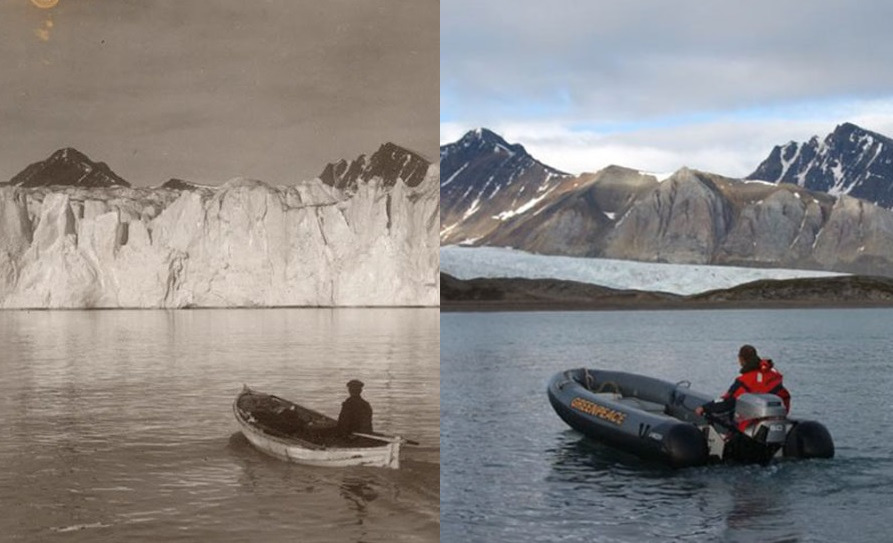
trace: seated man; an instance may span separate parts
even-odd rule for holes
[[[355,379],[348,382],[347,386],[350,396],[342,404],[342,408],[339,416],[337,429],[339,434],[344,435],[350,435],[355,432],[364,433],[372,433],[372,409],[369,403],[362,398],[361,395],[364,384],[360,381]]]
[[[735,400],[744,393],[768,393],[778,395],[782,400],[786,410],[790,411],[790,392],[784,387],[782,374],[775,369],[772,360],[760,358],[753,346],[745,345],[739,349],[738,360],[740,367],[740,374],[733,382],[726,393],[719,399],[695,408],[695,414],[699,415],[708,414],[728,414],[730,419],[735,406]],[[738,429],[743,430],[746,425],[747,421],[741,421]]]

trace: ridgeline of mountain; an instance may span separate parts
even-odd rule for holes
[[[885,277],[853,276],[760,280],[732,287],[687,296],[662,292],[610,288],[597,285],[556,279],[484,278],[463,280],[441,273],[441,311],[491,310],[496,311],[516,310],[643,309],[727,308],[841,307],[893,307],[893,279]]]
[[[788,183],[776,184],[735,179],[683,167],[666,179],[614,165],[595,173],[572,177],[542,165],[517,146],[510,146],[494,134],[480,130],[466,134],[460,141],[441,147],[442,170],[441,185],[441,243],[512,247],[541,254],[612,258],[650,262],[727,265],[813,269],[876,275],[893,275],[893,212],[847,194],[832,195]],[[507,168],[518,155],[529,167]],[[508,176],[497,175],[506,169]]]
[[[845,194],[875,203],[885,208],[893,208],[893,139],[861,128],[851,123],[843,123],[821,141],[817,135],[806,142],[792,142],[774,147],[768,157],[746,179],[763,180],[775,183],[790,183],[815,191],[825,192],[834,195]]]
[[[413,152],[392,143],[385,143],[374,153],[369,158],[364,154],[352,161],[342,160],[327,165],[319,177],[325,184],[340,189],[356,189],[358,181],[368,181],[374,178],[380,178],[385,186],[393,186],[400,178],[408,187],[416,187],[424,180],[431,162]]]
[[[73,149],[61,150],[44,162],[32,165],[0,189],[0,308],[127,308],[321,306],[430,306],[438,304],[439,283],[438,204],[439,165],[426,164],[420,180],[412,154],[384,144],[365,171],[374,179],[363,178],[357,190],[336,190],[316,179],[279,187],[239,177],[218,185],[202,186],[174,178],[160,187],[132,187]],[[394,175],[414,185],[374,181]]]
[[[104,187],[130,187],[129,183],[115,173],[103,162],[95,163],[78,150],[71,148],[65,148],[56,151],[46,160],[32,164],[9,180],[8,184],[26,188],[52,186]]]
[[[441,177],[440,189],[441,199],[441,240],[442,244],[459,243],[470,239],[483,241],[511,218],[537,209],[539,203],[564,191],[567,182],[572,176],[542,163],[530,156],[522,145],[509,143],[492,131],[483,128],[467,132],[459,141],[440,147]]]
[[[178,178],[172,178],[162,184],[160,188],[180,191],[187,190],[194,191],[201,190],[201,187],[195,184],[185,180]]]

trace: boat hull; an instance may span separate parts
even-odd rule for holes
[[[591,438],[647,459],[653,459],[678,468],[702,465],[718,461],[765,463],[775,456],[802,458],[832,458],[834,453],[833,441],[824,426],[814,421],[785,420],[789,432],[784,446],[763,446],[748,439],[744,448],[737,435],[730,442],[736,446],[728,446],[706,420],[695,414],[694,409],[712,400],[711,396],[691,390],[687,382],[673,383],[632,373],[581,368],[558,373],[548,382],[547,393],[553,409],[569,426]]]
[[[403,441],[399,438],[393,438],[388,441],[381,441],[374,446],[352,447],[318,444],[301,438],[276,435],[265,429],[251,413],[240,407],[240,400],[244,394],[257,394],[250,391],[243,391],[233,404],[234,415],[242,433],[255,448],[268,455],[286,461],[304,465],[327,467],[342,467],[359,466],[382,467],[396,469],[400,467],[400,449]]]
[[[591,371],[601,382],[616,384],[616,391],[595,392],[583,385],[586,369],[562,372],[554,376],[548,386],[548,396],[555,411],[569,426],[589,437],[645,458],[657,460],[678,468],[707,464],[709,458],[706,438],[696,426],[667,414],[666,407],[676,400],[670,397],[675,387],[671,384],[641,376],[616,372]],[[622,396],[632,398],[632,386],[641,394],[644,387],[649,394],[636,396],[633,401],[623,401]]]

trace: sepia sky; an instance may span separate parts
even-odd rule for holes
[[[108,166],[136,186],[157,185],[174,176],[196,182],[219,183],[240,175],[278,184],[314,178],[328,162],[372,152],[388,140],[436,160],[438,143],[439,71],[439,0],[2,0],[0,6],[0,181],[5,181],[32,163],[46,158],[59,147],[74,147]]]
[[[689,0],[637,0],[633,2],[557,0],[545,4],[538,0],[444,0],[441,20],[441,142],[454,141],[467,130],[484,125],[525,146],[535,156],[550,165],[574,173],[593,171],[613,163],[656,172],[671,172],[684,165],[733,176],[748,175],[775,145],[825,135],[846,120],[893,138],[893,70],[891,66],[893,3],[874,0],[844,3],[837,0],[720,2]]]

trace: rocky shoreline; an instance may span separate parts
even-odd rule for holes
[[[780,280],[760,280],[727,289],[721,289],[688,296],[668,293],[613,289],[585,283],[550,279],[498,278],[483,278],[461,280],[441,272],[441,311],[519,311],[721,309],[842,308],[893,307],[893,278],[855,275],[823,278],[804,278]]]

